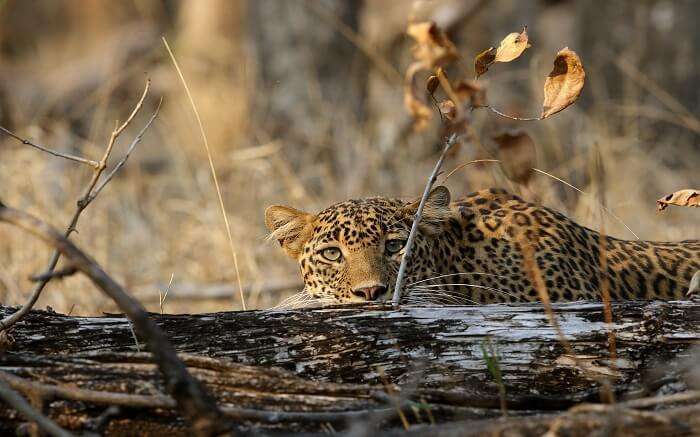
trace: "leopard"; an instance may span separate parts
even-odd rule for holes
[[[583,226],[554,209],[524,200],[519,196],[497,187],[474,192],[453,202],[449,190],[442,185],[431,190],[425,200],[412,249],[407,258],[401,303],[461,305],[500,303],[533,302],[543,299],[543,291],[551,302],[586,300],[669,300],[682,299],[694,274],[700,270],[700,240],[661,242],[618,239]],[[280,205],[269,206],[265,212],[265,221],[272,240],[277,240],[286,254],[297,261],[304,284],[302,294],[312,301],[335,304],[390,300],[402,259],[406,255],[407,243],[420,201],[385,197],[370,197],[337,203],[315,214]]]

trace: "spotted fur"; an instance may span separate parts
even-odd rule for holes
[[[538,300],[538,293],[530,279],[524,252],[536,263],[552,302],[600,298],[601,284],[607,283],[612,299],[682,299],[694,273],[700,269],[700,240],[690,240],[677,243],[621,240],[613,237],[603,237],[597,232],[579,225],[557,211],[530,203],[503,190],[493,189],[476,192],[450,204],[447,188],[437,187],[430,195],[407,271],[405,296],[407,301],[441,303],[488,303]],[[305,285],[304,292],[316,298],[334,302],[345,302],[389,299],[404,249],[392,254],[387,252],[387,241],[393,247],[407,239],[417,204],[397,199],[376,197],[338,203],[315,215],[285,207],[273,206],[266,211],[266,223],[286,252],[298,261]],[[341,254],[338,260],[329,260],[325,256],[337,253],[327,248],[338,248]],[[605,262],[601,263],[601,242],[604,242]]]

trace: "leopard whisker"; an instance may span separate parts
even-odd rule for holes
[[[465,305],[465,302],[477,305],[479,303],[465,297],[461,297],[461,300],[455,297],[451,297],[436,295],[433,293],[425,293],[427,294],[411,292],[410,294],[406,296],[406,302],[409,303],[440,304],[447,305],[459,305],[457,306]]]
[[[414,288],[409,290],[409,294],[410,293],[415,296],[426,296],[431,298],[436,297],[440,297],[444,299],[449,299],[455,302],[461,303],[464,301],[469,301],[478,304],[467,297],[463,294],[450,290],[435,288]]]
[[[509,296],[519,300],[519,298],[514,294],[510,292],[497,288],[480,285],[475,284],[457,283],[449,283],[447,284],[436,284],[422,285],[417,287],[419,288],[428,289],[435,288],[451,286],[459,286],[476,288],[485,289],[494,292]]]
[[[503,279],[507,279],[507,276],[489,273],[483,272],[461,272],[457,273],[445,274],[425,279],[413,282],[414,283],[407,284],[407,287],[426,282],[444,278],[448,277],[459,276],[473,275],[482,276],[488,276],[497,277]]]
[[[451,299],[436,297],[419,296],[412,298],[407,298],[406,303],[425,303],[445,305],[458,305],[462,303]]]
[[[311,295],[305,291],[301,291],[285,299],[277,305],[271,308],[271,310],[290,309],[295,309],[309,306],[315,303],[325,303],[325,301],[331,299],[322,298],[318,298]]]

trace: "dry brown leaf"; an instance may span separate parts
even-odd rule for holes
[[[693,207],[700,207],[700,190],[688,189],[683,189],[667,195],[657,201],[658,210],[662,211],[670,205]]]
[[[496,62],[510,62],[518,58],[530,46],[527,33],[526,25],[520,33],[516,32],[511,33],[502,40],[498,48],[491,47],[478,54],[475,58],[475,70],[477,78],[486,73],[491,65]]]
[[[407,32],[416,42],[416,45],[412,48],[413,56],[421,65],[425,69],[431,69],[451,61],[457,58],[458,54],[457,50],[453,43],[449,40],[443,30],[438,27],[434,22],[430,21],[409,24]]]
[[[505,132],[493,137],[493,139],[499,146],[498,155],[503,170],[506,176],[512,181],[521,184],[527,184],[532,176],[533,172],[532,169],[536,163],[536,150],[535,143],[527,133],[521,130],[514,130]]]
[[[428,122],[432,117],[432,112],[429,107],[414,95],[410,90],[406,90],[404,94],[404,105],[413,118],[414,120],[414,129],[417,131],[423,131],[427,126]]]
[[[429,121],[432,117],[433,112],[426,102],[419,96],[419,92],[424,93],[418,89],[415,83],[415,76],[422,68],[419,63],[412,63],[407,70],[404,85],[404,105],[414,120],[414,131],[423,131],[427,126]]]
[[[456,118],[457,113],[455,105],[451,100],[445,100],[440,102],[438,106],[440,111],[447,120],[452,121]]]
[[[431,95],[433,95],[439,85],[439,80],[437,76],[436,75],[433,75],[429,76],[426,82],[426,88]]]
[[[501,42],[496,52],[494,62],[510,62],[518,58],[525,50],[531,46],[528,41],[527,27],[526,25],[520,33],[514,32],[506,36]]]
[[[496,56],[497,49],[491,47],[478,54],[475,58],[475,70],[477,78],[487,72],[489,67],[494,63]]]
[[[539,118],[544,119],[561,111],[575,102],[578,98],[583,88],[585,81],[585,73],[580,59],[576,53],[566,47],[557,53],[554,63],[554,67],[546,79],[544,87],[544,98],[542,116]]]
[[[451,87],[462,102],[469,101],[472,107],[479,107],[486,106],[486,90],[482,85],[474,81],[466,80],[460,80]]]
[[[406,32],[417,42],[412,49],[415,60],[407,70],[404,85],[404,105],[414,119],[414,130],[420,131],[426,128],[429,121],[432,117],[432,111],[424,98],[424,92],[415,85],[415,75],[422,70],[431,70],[457,58],[458,54],[456,48],[446,35],[433,21],[410,23]],[[438,77],[434,75],[427,80],[426,87],[431,95],[436,91],[439,83]]]

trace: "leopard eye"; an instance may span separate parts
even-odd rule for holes
[[[392,254],[398,253],[405,245],[406,244],[406,240],[400,239],[393,239],[391,240],[387,240],[385,244],[385,249],[387,253]]]
[[[340,249],[333,247],[322,249],[320,253],[322,257],[331,262],[335,262],[339,261],[342,255]]]

